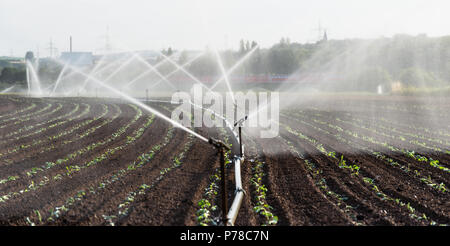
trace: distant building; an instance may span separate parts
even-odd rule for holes
[[[316,42],[316,44],[326,43],[328,40],[327,33],[325,29],[322,39]]]
[[[403,84],[399,81],[396,81],[392,83],[391,86],[391,91],[394,92],[401,92],[404,88]]]
[[[60,59],[64,62],[69,64],[73,66],[84,67],[90,66],[94,65],[94,57],[92,53],[93,52],[62,52]]]

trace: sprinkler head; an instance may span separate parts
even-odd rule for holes
[[[226,145],[221,141],[213,138],[209,138],[208,142],[218,149],[222,149],[221,148],[228,150],[231,150],[230,147],[229,147]]]
[[[236,127],[238,125],[242,126],[243,122],[247,120],[248,118],[247,114],[245,117],[234,123],[234,127]]]

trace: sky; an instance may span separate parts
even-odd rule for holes
[[[69,37],[73,36],[73,51],[89,51],[100,53],[105,51],[107,37],[113,50],[160,50],[171,46],[174,50],[192,49],[202,50],[208,45],[221,49],[237,49],[241,39],[255,41],[263,48],[267,48],[278,42],[283,37],[287,37],[293,42],[305,43],[318,41],[319,29],[326,29],[329,39],[364,38],[390,37],[396,34],[401,34],[437,36],[450,35],[450,1],[446,0],[287,0],[0,0],[0,56],[24,56],[26,51],[31,50],[43,57],[50,55],[50,39],[59,52],[69,51]]]

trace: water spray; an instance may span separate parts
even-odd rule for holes
[[[28,66],[28,62],[26,62],[26,74],[27,88],[28,86],[27,91],[27,96],[30,96],[31,90],[31,79],[30,72]]]
[[[130,86],[136,82],[140,79],[148,75],[155,71],[152,68],[151,70],[147,70],[142,73],[126,84],[125,87],[129,87]],[[152,67],[155,69],[164,64],[168,61],[164,60],[162,61],[161,61]]]
[[[128,87],[130,86],[140,79],[149,74],[153,72],[153,68],[152,70],[148,70],[144,72],[139,75],[134,79],[127,83],[125,86]],[[183,64],[182,63],[182,67],[184,67],[188,65],[196,60],[204,54],[204,52],[201,52],[200,54]],[[170,61],[166,59],[164,59],[152,67],[156,69],[157,68]],[[171,76],[180,69],[178,67],[177,69],[167,75],[163,77],[167,79]],[[162,78],[155,84],[157,84],[162,81],[163,81],[163,78]]]
[[[235,70],[255,52],[259,46],[257,45],[251,50],[237,62],[229,69],[226,73],[227,76],[234,72],[234,70]],[[220,81],[224,79],[224,76],[223,76],[213,84],[214,85],[210,87],[211,90],[215,88],[219,83]]]
[[[172,64],[177,67],[177,68],[183,72],[193,80],[199,84],[210,92],[216,94],[218,94],[217,93],[213,91],[208,87],[201,81],[189,72],[187,70],[165,55],[163,53],[159,52],[159,53],[163,58],[167,60]]]
[[[113,66],[117,63],[121,61],[125,60],[125,57],[120,58],[100,68],[100,64],[101,65],[107,62],[103,61],[104,60],[106,56],[103,56],[101,60],[97,63],[93,69],[89,74],[91,76],[96,75],[94,74],[99,74]],[[90,78],[86,78],[83,84],[78,90],[80,92],[85,89],[86,86]],[[72,71],[71,75],[73,73]]]
[[[156,66],[153,66],[140,56],[141,55],[136,54],[137,59],[143,63],[148,67],[151,69],[159,76],[165,81],[175,90],[177,90],[176,86],[174,86],[172,82],[171,82],[154,67]]]
[[[61,80],[61,79],[67,68],[68,63],[66,63],[58,76],[54,86],[53,90],[51,91],[49,96],[51,96],[55,93],[58,86]]]
[[[12,86],[8,88],[7,88],[0,92],[1,93],[6,93],[12,90],[15,86],[16,85]]]
[[[236,100],[235,102],[234,94],[232,90],[230,82],[228,77],[228,73],[226,71],[219,53],[217,49],[215,48],[214,50],[216,55],[217,61],[221,70],[222,74],[223,74],[222,79],[223,77],[225,81],[228,89],[231,95],[232,99],[236,106]]]
[[[152,72],[152,70],[147,70],[147,71],[138,76],[127,84],[126,83],[126,87],[128,87],[137,81],[141,78],[148,74]],[[203,52],[198,55],[180,66],[183,68],[198,59],[205,54]],[[180,70],[180,67],[177,67],[176,69],[165,76],[166,79],[168,79],[173,75]],[[165,80],[162,78],[159,80],[150,87],[151,88],[155,87],[156,85]],[[154,66],[156,69],[161,63],[161,62]],[[167,58],[166,60],[162,60],[165,62],[168,62]]]
[[[183,130],[205,142],[208,142],[208,139],[199,134],[192,130],[184,126],[178,122],[171,119],[160,112],[154,109],[123,92],[103,82],[92,76],[85,73],[73,66],[70,66],[71,69],[76,72],[88,78],[89,78],[95,83],[107,89],[117,95],[134,104],[135,104],[151,113],[152,113],[166,121],[170,123],[175,127],[177,127]],[[60,61],[55,59],[58,63],[63,63]]]
[[[33,65],[32,60],[26,58],[26,69],[27,77],[28,91],[28,95],[41,95],[42,93],[41,89],[40,82],[38,75]]]

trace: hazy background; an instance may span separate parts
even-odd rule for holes
[[[41,57],[48,56],[50,39],[59,52],[69,50],[69,35],[73,37],[73,51],[92,51],[100,54],[107,45],[107,36],[113,49],[125,47],[135,50],[154,49],[159,50],[170,46],[176,49],[202,49],[209,43],[221,49],[238,49],[240,39],[255,40],[262,47],[269,47],[278,42],[281,37],[287,37],[293,42],[305,43],[318,41],[319,35],[319,24],[327,31],[329,39],[390,37],[398,33],[414,35],[425,33],[430,37],[450,34],[450,2],[443,0],[383,0],[371,1],[349,0],[321,0],[315,1],[293,0],[229,0],[225,1],[189,0],[140,1],[136,0],[117,1],[103,0],[0,0],[0,56],[23,56],[27,50],[39,51]]]

